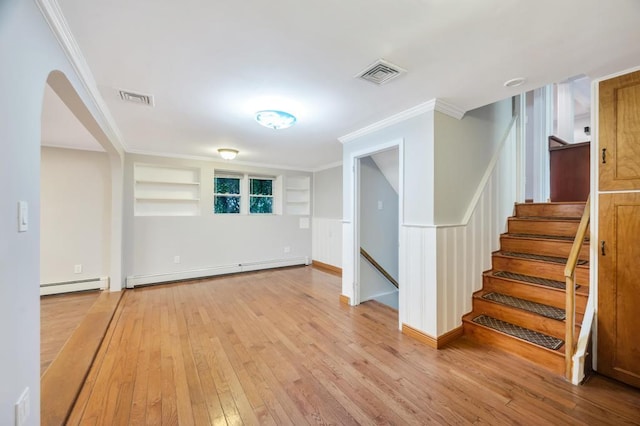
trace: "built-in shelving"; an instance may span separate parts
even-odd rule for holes
[[[134,190],[135,216],[194,216],[200,214],[200,170],[195,168],[142,164],[135,164],[134,169],[135,186]]]
[[[310,176],[291,176],[286,178],[285,187],[285,213],[291,215],[310,215]]]

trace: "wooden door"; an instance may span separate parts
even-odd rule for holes
[[[598,306],[598,372],[619,380],[636,387],[640,387],[640,338],[638,333],[640,329],[640,193],[611,193],[600,195],[599,210],[599,239]]]
[[[599,179],[600,191],[617,190],[640,189],[640,70],[623,76],[603,81],[599,85],[599,152],[600,158]]]

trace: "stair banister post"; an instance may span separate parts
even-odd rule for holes
[[[564,273],[565,277],[566,286],[565,321],[566,325],[565,332],[565,377],[571,381],[573,364],[573,357],[575,350],[574,340],[575,326],[575,270],[577,265],[579,253],[585,237],[590,218],[590,194],[586,202],[581,220],[567,262]]]

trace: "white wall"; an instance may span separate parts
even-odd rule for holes
[[[315,217],[328,218],[342,218],[343,199],[342,194],[342,165],[334,167],[313,173],[313,214]]]
[[[315,172],[313,176],[313,207],[312,230],[312,256],[313,260],[341,268],[342,262],[342,183],[343,179],[342,172],[342,165]]]
[[[360,234],[360,246],[366,250],[389,274],[397,280],[398,274],[398,241],[398,195],[370,156],[360,159],[360,198],[359,202]],[[365,259],[361,255],[359,264],[360,268],[360,302],[372,299],[380,295],[395,292],[396,288]]]
[[[40,247],[41,283],[53,283],[109,276],[109,251],[111,212],[111,174],[109,160],[106,153],[66,149],[43,147],[41,151],[41,243]],[[74,266],[78,264],[82,265],[82,272],[78,274],[74,273]]]
[[[467,112],[461,121],[439,112],[435,112],[435,224],[458,224],[462,219],[482,177],[512,117],[512,99],[504,100]]]
[[[516,133],[514,125],[501,150],[495,152],[494,157],[477,185],[478,198],[471,201],[472,214],[458,225],[437,227],[436,233],[437,245],[437,279],[438,319],[437,336],[441,335],[461,325],[462,316],[472,310],[472,293],[482,288],[482,272],[491,268],[491,253],[499,249],[499,235],[506,231],[506,219],[512,215],[516,196],[516,151]]]
[[[460,324],[461,317],[471,300],[465,279],[474,287],[481,278],[476,272],[490,257],[491,247],[504,226],[502,216],[504,201],[512,208],[515,197],[510,195],[510,188],[515,188],[516,176],[513,168],[514,158],[510,169],[494,179],[490,169],[497,157],[498,149],[512,119],[512,101],[508,99],[468,113],[460,120],[432,111],[364,136],[345,144],[344,151],[344,205],[345,219],[343,245],[343,293],[352,298],[356,292],[353,283],[354,256],[352,180],[351,166],[354,157],[387,143],[400,140],[401,183],[404,213],[401,218],[399,280],[400,287],[399,308],[399,321],[434,337],[440,336]],[[467,222],[471,217],[476,225],[467,229]],[[448,227],[465,229],[463,231],[447,231]],[[486,208],[477,208],[482,203],[492,204]],[[508,188],[503,188],[500,182],[507,182]],[[486,190],[486,181],[493,186]],[[481,250],[471,257],[474,249]]]
[[[400,259],[398,276],[400,285],[399,304],[399,322],[408,324],[433,335],[436,333],[436,319],[437,311],[435,269],[429,269],[425,252],[435,252],[430,249],[435,246],[435,232],[432,241],[423,237],[424,226],[433,225],[434,171],[434,111],[428,111],[420,115],[366,135],[344,144],[343,155],[344,172],[343,177],[344,200],[343,205],[344,218],[343,229],[343,274],[342,293],[355,302],[354,269],[356,256],[356,245],[354,241],[354,177],[352,169],[355,158],[397,145],[399,149],[400,175],[400,222],[402,226],[400,233],[399,255]],[[416,253],[408,250],[414,240],[423,251]]]
[[[202,269],[216,268],[244,263],[262,262],[275,260],[311,257],[311,228],[302,229],[300,225],[300,216],[286,215],[213,215],[213,182],[215,169],[270,176],[310,176],[310,173],[260,168],[237,165],[232,162],[220,163],[138,155],[126,155],[125,168],[125,264],[127,276],[144,276],[160,274],[173,274]],[[134,216],[134,183],[133,168],[137,163],[173,165],[199,168],[201,178],[200,215],[180,217],[160,216]],[[180,256],[180,263],[174,263],[174,256]],[[286,254],[285,246],[291,250]]]
[[[534,115],[534,95],[532,91],[526,93],[525,97],[526,103],[526,119],[525,142],[525,166],[526,170],[525,175],[525,199],[533,200],[534,196]]]
[[[0,339],[2,346],[0,353],[0,424],[14,424],[14,405],[25,388],[29,387],[31,404],[26,425],[38,425],[40,421],[39,309],[40,225],[40,126],[45,83],[50,72],[58,69],[64,74],[89,110],[89,116],[100,116],[98,112],[34,2],[25,0],[5,0],[0,5],[0,71],[0,116],[2,120],[0,127],[0,141],[2,152],[0,159],[0,257]],[[20,199],[29,203],[29,230],[20,234],[17,230],[17,204]]]

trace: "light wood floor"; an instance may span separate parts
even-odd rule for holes
[[[41,370],[40,372],[42,376],[45,371],[58,354],[66,342],[76,329],[100,295],[100,291],[91,291],[89,292],[71,293],[58,295],[44,296],[40,298],[41,346]]]
[[[188,283],[127,290],[69,420],[69,424],[123,425],[262,424],[471,424],[636,424],[640,422],[640,391],[597,376],[578,388],[527,362],[462,338],[439,352],[397,332],[397,312],[373,302],[354,308],[339,304],[340,278],[306,267],[245,274]]]

